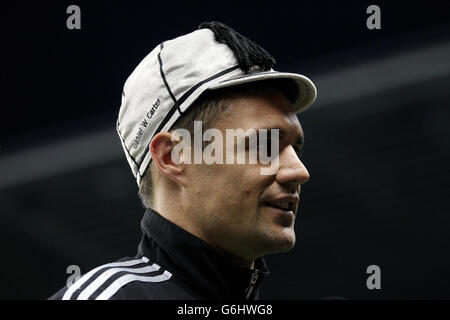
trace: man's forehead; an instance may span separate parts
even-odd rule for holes
[[[238,128],[249,129],[251,128],[256,130],[261,129],[280,129],[280,137],[291,134],[291,132],[299,135],[303,135],[303,130],[297,114],[293,112],[286,112],[279,110],[274,110],[266,112],[254,112],[246,110],[242,110],[240,113],[235,115],[233,121],[226,121],[230,128]],[[232,120],[230,117],[228,120]]]
[[[221,120],[228,125],[232,124],[242,127],[246,123],[252,123],[253,126],[260,126],[264,127],[271,126],[279,126],[289,124],[296,124],[300,126],[297,116],[291,103],[284,95],[277,91],[268,91],[270,92],[247,95],[237,95],[228,100],[229,108],[226,109]]]
[[[246,136],[251,135],[265,128],[270,136],[272,130],[278,130],[280,140],[294,140],[298,143],[302,144],[304,139],[304,135],[302,127],[298,118],[294,113],[292,116],[279,118],[269,117],[260,117],[254,121],[244,121],[232,122],[234,123],[229,122],[230,125],[221,127],[223,133],[226,133],[226,130],[237,130],[242,129],[242,133]]]

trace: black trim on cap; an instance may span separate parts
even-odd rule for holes
[[[169,94],[174,102],[174,104],[177,108],[181,115],[182,113],[180,107],[180,104],[176,99],[169,86],[164,73],[163,69],[163,65],[161,57],[161,53],[164,46],[164,42],[163,41],[160,45],[160,51],[158,54],[158,59],[160,67],[160,73],[167,90]]]
[[[259,72],[243,74],[243,75],[232,78],[230,79],[226,79],[219,82],[222,83],[223,83],[231,81],[237,80],[237,79],[250,78],[254,76],[264,75],[269,74],[280,74],[280,72],[274,71],[262,71],[264,72]]]
[[[233,71],[240,67],[237,65],[226,69],[204,80],[199,82],[190,88],[178,101],[178,105],[174,104],[168,113],[160,124],[150,140],[151,141],[156,134],[160,132],[170,119],[179,106],[197,89],[202,85],[217,78]],[[144,176],[146,169],[141,175],[140,168],[149,150],[149,145],[148,143],[146,149],[138,164],[138,173],[142,179],[143,175]],[[182,115],[181,111],[180,112]]]

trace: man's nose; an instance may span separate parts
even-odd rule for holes
[[[285,148],[280,155],[279,169],[276,175],[276,179],[278,183],[282,184],[287,184],[291,186],[291,188],[296,188],[309,180],[309,172],[299,158],[293,147],[289,146],[290,147]]]

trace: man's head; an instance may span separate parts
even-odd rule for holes
[[[282,80],[272,80],[210,93],[186,116],[189,122],[174,126],[174,130],[190,123],[187,129],[193,132],[192,126],[193,120],[206,120],[203,129],[212,128],[220,130],[226,138],[226,129],[256,129],[279,129],[280,134],[279,147],[279,168],[273,175],[262,175],[260,168],[267,166],[259,162],[255,164],[228,164],[186,163],[176,164],[171,157],[172,151],[177,142],[172,141],[171,133],[161,133],[156,135],[150,144],[153,161],[148,173],[153,175],[154,198],[153,207],[156,211],[165,213],[167,218],[211,244],[244,260],[250,261],[265,254],[286,251],[292,248],[295,242],[294,224],[298,204],[300,185],[309,180],[309,174],[299,158],[299,154],[303,141],[303,132],[290,98],[289,85]],[[293,214],[273,207],[272,205],[282,206],[288,204]],[[224,156],[230,151],[227,145],[222,143]],[[208,110],[208,106],[212,107],[205,118],[200,110]],[[231,147],[236,151],[237,139]],[[248,160],[249,149],[245,148],[245,152]],[[145,191],[141,189],[141,198]],[[210,143],[203,143],[203,148]]]
[[[307,108],[316,98],[316,90],[313,83],[303,75],[277,72],[271,68],[275,61],[265,50],[223,24],[214,22],[200,25],[200,30],[163,43],[152,51],[137,67],[125,84],[117,126],[124,150],[140,189],[139,194],[146,207],[151,207],[168,219],[213,245],[243,260],[250,261],[264,254],[289,250],[296,243],[293,227],[300,185],[309,179],[308,173],[293,149],[302,147],[303,133],[296,114]],[[228,156],[232,150],[232,158],[243,156],[251,158],[254,139],[249,136],[243,139],[249,144],[248,149],[239,149],[239,139],[217,145],[218,135],[228,138],[228,130],[255,131],[259,148],[263,149],[264,140],[277,141],[279,145],[265,142],[272,148],[277,165],[268,175],[261,172],[272,164],[263,161],[259,150],[258,161],[228,164]],[[180,150],[180,146],[198,147],[195,120],[201,120],[200,148],[210,147],[202,134],[215,130],[212,138],[215,148],[209,150],[209,155],[224,155],[227,159],[226,163],[199,161],[189,148]],[[180,128],[195,138],[193,143],[180,134]],[[265,130],[276,131],[270,139],[260,133]],[[287,210],[275,208],[287,206]],[[179,156],[174,157],[176,149]]]

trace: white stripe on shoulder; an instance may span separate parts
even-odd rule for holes
[[[121,277],[116,280],[95,299],[98,300],[107,300],[111,298],[119,289],[129,283],[134,281],[147,282],[161,282],[166,281],[170,279],[172,275],[169,271],[165,271],[161,274],[156,276],[140,276],[133,274],[128,274]]]
[[[76,300],[86,300],[102,285],[111,277],[115,274],[119,272],[123,272],[123,271],[127,272],[140,274],[141,273],[147,273],[157,271],[160,269],[160,266],[156,264],[152,264],[152,265],[140,268],[115,268],[109,269],[105,271],[84,289],[80,294]]]
[[[74,292],[78,289],[85,283],[97,272],[102,269],[112,267],[124,267],[136,265],[142,263],[146,263],[150,260],[149,259],[145,257],[140,258],[142,259],[130,260],[126,261],[109,263],[104,265],[102,265],[90,271],[84,275],[77,281],[71,286],[68,288],[62,298],[62,300],[70,300]]]

